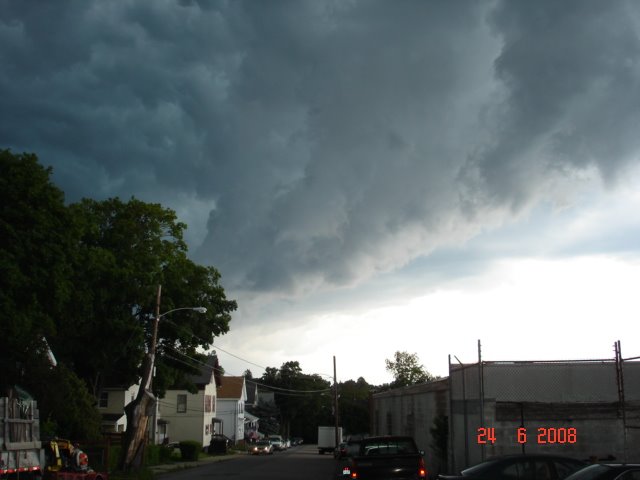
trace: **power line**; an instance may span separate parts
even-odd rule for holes
[[[285,392],[304,393],[323,393],[331,390],[330,389],[314,390],[307,390],[309,391],[290,389],[286,389],[263,384],[251,379],[252,382],[262,387]],[[177,353],[182,355],[188,358],[194,362],[213,370],[214,368],[184,353],[169,345],[165,345],[166,348],[169,348]],[[266,368],[242,358],[214,345],[215,350],[220,350],[239,359],[266,370]],[[189,366],[194,366],[173,357],[169,356],[168,357],[185,364]],[[187,331],[196,339],[203,341],[199,336]],[[164,320],[171,322],[179,328],[185,328],[167,319]],[[304,374],[308,376],[319,375],[322,374]]]
[[[318,390],[306,390],[288,389],[280,387],[276,387],[258,382],[251,378],[250,381],[262,387],[269,389],[276,390],[278,394],[286,395],[286,393],[280,393],[283,392],[288,392],[296,394],[303,394],[324,393],[328,392],[332,390],[331,388],[322,389]],[[180,354],[201,365],[204,367],[214,370],[216,368],[204,363],[172,347],[168,347],[177,353]],[[170,355],[164,354],[166,357],[184,364],[190,366],[194,366],[180,359],[174,357]]]

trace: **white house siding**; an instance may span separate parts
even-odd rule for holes
[[[223,434],[237,442],[244,439],[244,401],[236,399],[218,399],[218,416],[223,422]]]
[[[159,401],[159,408],[160,416],[169,423],[168,428],[168,433],[169,441],[184,441],[189,440],[201,442],[203,446],[208,446],[210,442],[212,433],[211,429],[212,421],[216,414],[215,384],[208,384],[204,390],[199,390],[197,394],[192,394],[184,390],[168,390],[163,398]],[[177,413],[178,395],[187,395],[186,413]],[[205,395],[211,395],[211,412],[205,412]]]
[[[127,423],[124,411],[124,407],[132,401],[138,393],[139,385],[131,385],[128,389],[118,388],[104,388],[101,393],[108,393],[107,406],[102,408],[100,405],[100,398],[99,396],[98,410],[100,414],[111,414],[115,415],[119,414],[123,417],[118,420],[115,430],[122,432],[126,430]]]

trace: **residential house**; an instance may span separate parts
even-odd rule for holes
[[[245,385],[247,394],[247,398],[245,406],[250,407],[257,405],[258,401],[258,384],[254,381],[250,379],[245,379]]]
[[[202,366],[200,373],[191,377],[191,381],[197,388],[197,393],[191,393],[183,388],[171,388],[167,390],[165,396],[158,401],[158,408],[160,417],[169,424],[170,430],[169,442],[191,440],[201,442],[204,447],[208,446],[215,431],[217,394],[216,390],[220,376],[220,369],[217,358],[214,354],[208,358],[206,365]]]
[[[126,405],[133,401],[138,392],[139,384],[128,386],[110,386],[102,388],[99,394],[97,408],[102,417],[102,431],[107,432],[124,432],[126,429],[127,421],[124,409]]]
[[[247,398],[246,386],[244,377],[222,376],[221,383],[217,390],[218,396],[218,410],[217,414],[218,418],[222,420],[222,433],[236,442],[244,439],[245,411],[245,405]]]
[[[258,387],[257,383],[250,379],[245,379],[245,386],[247,394],[247,399],[245,405],[245,419],[244,438],[248,441],[253,441],[258,439],[262,436],[259,432],[259,417],[253,413],[258,401]]]

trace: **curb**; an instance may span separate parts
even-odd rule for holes
[[[230,460],[242,456],[242,454],[229,454],[231,455],[205,457],[197,461],[183,462],[169,464],[165,464],[149,467],[150,470],[156,475],[199,467],[207,464]]]

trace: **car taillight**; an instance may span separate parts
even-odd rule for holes
[[[425,463],[423,458],[420,458],[419,461],[418,475],[422,480],[422,478],[426,479],[427,477],[427,473]]]

